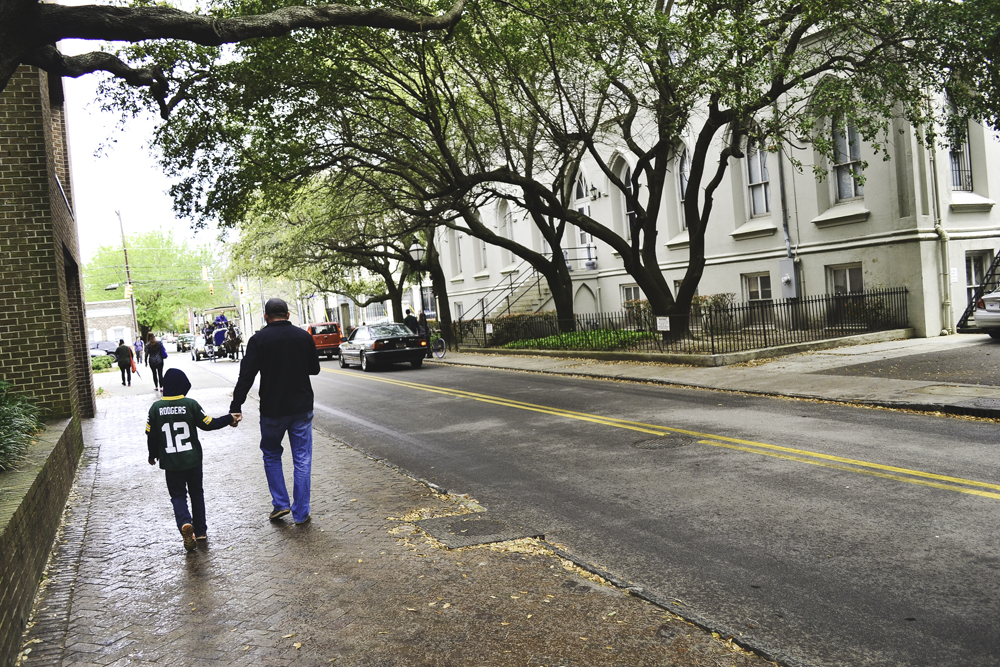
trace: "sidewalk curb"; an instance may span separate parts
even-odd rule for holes
[[[698,614],[690,612],[680,606],[679,601],[663,598],[647,592],[641,587],[628,582],[613,574],[553,545],[547,541],[541,540],[559,557],[569,561],[578,567],[607,581],[614,586],[632,596],[637,597],[680,617],[697,627],[708,632],[718,634],[721,639],[730,640],[742,648],[785,667],[812,667],[807,663],[803,662],[749,636],[741,634],[721,623],[717,623]]]
[[[600,577],[619,590],[650,603],[681,618],[702,630],[719,635],[722,640],[729,640],[744,649],[785,667],[812,667],[809,663],[805,663],[753,638],[739,633],[726,626],[679,607],[677,601],[667,599],[648,593],[641,587],[635,585],[608,571],[594,565],[562,549],[542,538],[540,541],[558,557],[571,562],[583,570]],[[314,424],[314,430],[331,439],[425,486],[436,493],[448,496],[449,491],[434,483],[415,475],[385,458],[371,453],[362,448],[345,442]]]

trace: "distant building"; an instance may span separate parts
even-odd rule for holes
[[[129,299],[95,302],[89,302],[85,304],[85,311],[88,342],[124,340],[128,342],[134,341],[133,328],[133,320],[131,304]]]

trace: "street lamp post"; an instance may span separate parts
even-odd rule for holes
[[[415,260],[418,265],[417,276],[419,299],[419,303],[420,313],[424,313],[424,305],[422,281],[422,273],[419,268],[426,251],[419,243],[415,242],[409,248],[409,255]]]

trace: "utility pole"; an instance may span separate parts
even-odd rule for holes
[[[137,320],[134,292],[130,275],[130,270],[127,251],[127,246],[123,228],[122,217],[119,210],[115,212],[119,220],[122,240],[127,282],[126,283],[128,295],[130,300],[132,316],[133,329],[134,335],[139,336],[140,332]]]

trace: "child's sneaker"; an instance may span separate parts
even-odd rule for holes
[[[194,534],[194,530],[192,525],[188,523],[183,525],[181,528],[181,532],[183,537],[184,548],[189,552],[195,550],[196,546],[196,540]]]

